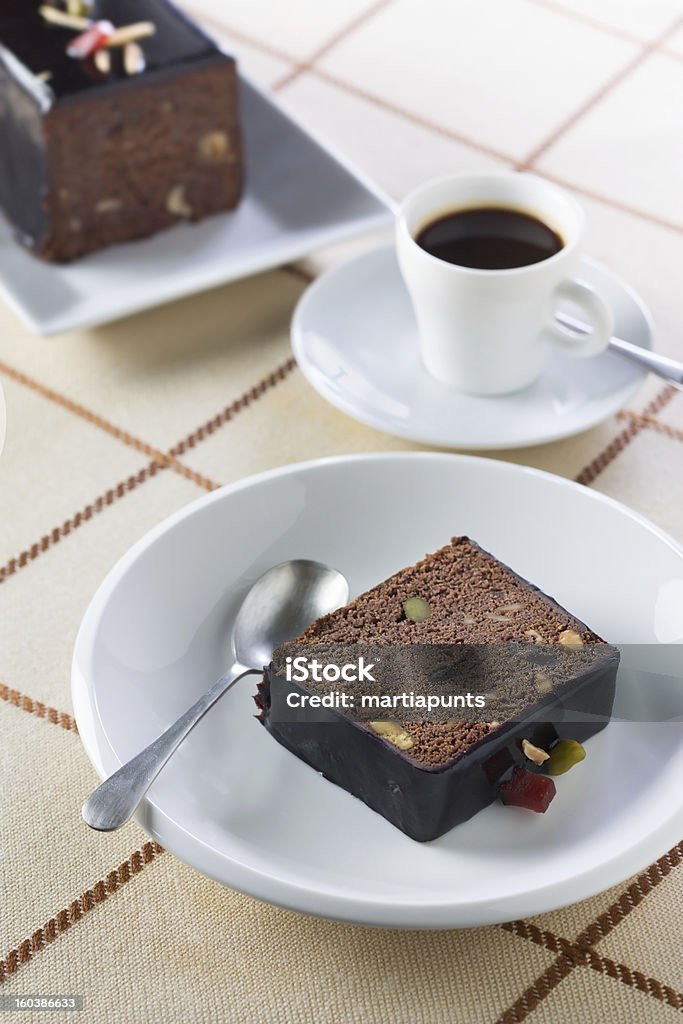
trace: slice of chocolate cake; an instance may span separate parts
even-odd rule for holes
[[[266,673],[257,698],[263,724],[278,741],[333,782],[354,794],[415,840],[433,840],[500,797],[505,801],[544,811],[555,792],[550,774],[559,774],[584,755],[580,743],[607,725],[613,704],[619,652],[558,603],[464,536],[384,581],[343,608],[318,620],[295,641],[297,650],[316,649],[321,645],[357,646],[384,645],[419,648],[424,645],[463,645],[463,652],[491,651],[485,675],[499,672],[502,653],[522,651],[527,674],[517,688],[515,716],[505,721],[429,720],[405,710],[379,721],[360,721],[335,708],[311,707],[291,699],[291,695],[316,693],[316,686],[289,681],[276,658]],[[563,658],[561,672],[548,666],[557,662],[554,651]],[[525,652],[540,655],[529,661]]]
[[[236,64],[167,0],[69,0],[3,0],[0,12],[0,203],[21,242],[45,260],[65,262],[113,244],[143,238],[182,221],[195,221],[234,207],[240,198],[243,175]]]

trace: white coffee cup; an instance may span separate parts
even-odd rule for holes
[[[430,181],[410,193],[399,208],[396,232],[398,262],[416,314],[422,358],[427,370],[440,381],[460,391],[480,395],[496,395],[516,391],[533,383],[541,373],[547,348],[552,345],[576,356],[593,356],[605,348],[613,331],[613,315],[607,303],[588,285],[577,278],[585,219],[580,205],[567,193],[538,177],[527,173],[500,172],[456,175]],[[565,244],[557,253],[537,263],[509,269],[474,269],[449,263],[425,251],[414,239],[429,223],[453,211],[486,207],[515,209],[536,217],[557,233]],[[561,300],[568,301],[591,328],[591,334],[579,334],[559,324],[554,315]]]

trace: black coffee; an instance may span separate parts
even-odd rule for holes
[[[563,248],[563,240],[555,231],[534,216],[514,209],[497,207],[484,207],[454,211],[436,219],[421,230],[416,239],[418,245],[432,255],[449,263],[469,268],[492,270],[510,269],[534,264],[553,256]]]

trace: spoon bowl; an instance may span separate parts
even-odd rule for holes
[[[348,584],[344,576],[336,570],[314,561],[301,559],[288,561],[275,566],[262,575],[250,589],[241,606],[235,622],[233,633],[236,662],[248,668],[261,669],[270,662],[274,651],[281,644],[294,638],[319,617],[345,604],[348,599]]]

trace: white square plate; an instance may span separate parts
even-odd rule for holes
[[[47,264],[33,257],[14,241],[9,224],[0,220],[0,293],[33,332],[44,335],[93,326],[295,260],[320,247],[386,225],[391,219],[390,201],[349,166],[315,140],[252,83],[241,78],[242,119],[246,148],[246,190],[240,206],[233,212],[214,216],[197,225],[179,225],[146,240],[109,248],[68,265]]]

